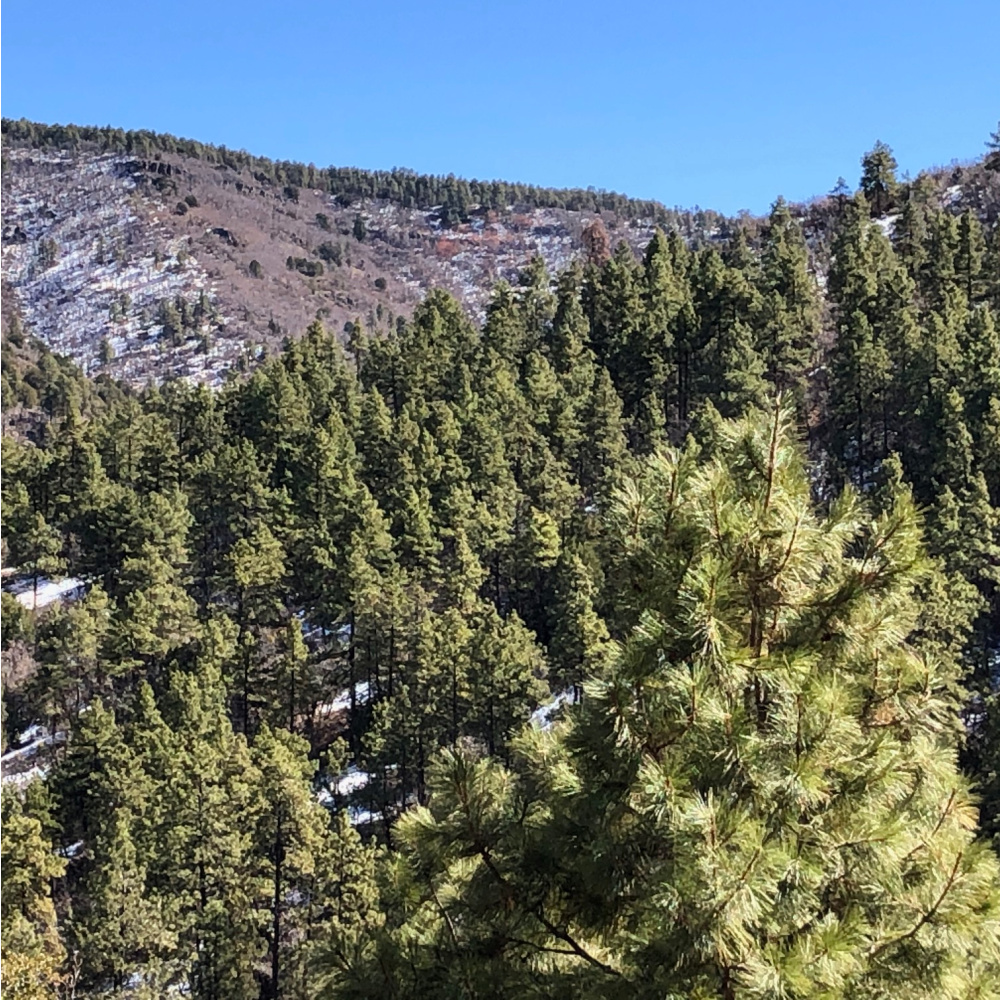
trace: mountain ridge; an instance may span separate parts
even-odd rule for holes
[[[389,331],[435,286],[455,296],[476,320],[482,320],[496,282],[517,283],[521,270],[537,255],[553,275],[576,260],[603,257],[621,240],[641,256],[657,228],[678,231],[692,247],[725,240],[739,227],[753,238],[762,220],[746,214],[736,220],[708,210],[682,211],[612,193],[419,175],[411,170],[369,171],[292,163],[146,131],[47,125],[3,119],[3,267],[6,317],[16,312],[33,335],[93,373],[101,371],[134,384],[178,376],[216,386],[316,320],[347,336],[358,323],[373,331]],[[958,211],[971,206],[984,219],[997,211],[996,177],[977,163],[927,174],[939,200]],[[830,253],[826,238],[841,195],[834,194],[790,207],[808,235],[815,273],[822,275]]]

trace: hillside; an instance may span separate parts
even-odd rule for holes
[[[1000,235],[995,160],[899,179],[891,150],[879,143],[863,157],[859,189],[729,222],[614,200],[617,209],[565,194],[510,188],[275,164],[149,135],[17,128],[6,151],[5,264],[10,266],[2,347],[2,995],[256,1000],[493,1000],[834,997],[982,1000],[1000,995]],[[491,225],[502,249],[519,215],[592,218],[601,217],[555,275],[536,257],[490,292],[470,283],[465,298],[385,280],[400,310],[365,329],[313,322],[287,338],[278,327],[347,291],[333,281],[370,279],[380,255],[456,277],[471,259],[392,247],[387,219],[412,219],[414,238],[471,243]],[[240,288],[287,305],[265,357],[227,334]],[[346,257],[319,272],[315,228]],[[63,335],[89,372],[44,343]]]
[[[723,220],[711,213],[683,213],[608,195],[602,212],[592,192],[554,192],[504,184],[494,200],[515,199],[496,208],[470,202],[475,185],[450,194],[449,179],[415,178],[413,197],[399,194],[399,187],[351,171],[336,189],[313,168],[263,161],[165,137],[147,137],[144,145],[122,137],[120,152],[107,137],[88,140],[50,129],[4,122],[3,272],[5,285],[27,325],[41,340],[92,370],[113,353],[107,373],[133,381],[179,374],[215,385],[240,357],[300,332],[317,317],[335,331],[358,319],[370,329],[391,327],[397,316],[408,316],[430,287],[444,287],[479,318],[497,279],[515,280],[519,269],[537,254],[554,273],[583,253],[583,230],[600,216],[612,240],[624,239],[641,251],[657,224],[680,224],[693,235],[717,229]],[[177,303],[183,315],[165,317],[162,303]],[[443,196],[458,207],[427,202]],[[590,200],[588,208],[566,208]]]
[[[380,174],[269,161],[169,136],[4,121],[3,230],[4,313],[19,312],[28,330],[93,373],[99,370],[134,383],[178,374],[216,386],[228,370],[278,346],[286,335],[298,335],[316,318],[336,332],[359,320],[370,330],[390,328],[434,286],[448,290],[479,320],[497,280],[512,281],[533,256],[540,256],[552,274],[586,254],[584,233],[599,219],[610,247],[623,239],[641,256],[657,226],[679,230],[691,244],[725,240],[737,222],[708,211],[683,212],[602,192],[554,191],[526,186],[421,177],[405,170]],[[995,215],[998,198],[995,177],[975,164],[927,174],[936,199],[957,213],[971,206],[985,222]],[[833,198],[793,208],[804,225],[818,272],[824,269]],[[752,233],[761,222],[748,217],[738,221]]]

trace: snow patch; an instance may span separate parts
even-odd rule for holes
[[[333,700],[317,706],[317,712],[323,715],[332,714],[348,710],[351,704],[351,688],[346,688],[337,695]],[[354,689],[355,700],[357,704],[366,704],[371,698],[370,685],[366,680],[355,684]]]
[[[337,794],[341,796],[347,796],[368,786],[371,780],[371,774],[361,770],[352,764],[337,780],[336,787]]]
[[[18,788],[25,787],[37,778],[44,779],[49,771],[47,765],[37,762],[36,758],[46,749],[58,743],[64,742],[66,737],[64,733],[50,734],[44,726],[36,725],[30,727],[21,734],[22,740],[28,737],[28,743],[9,750],[0,757],[1,783]]]
[[[355,826],[369,825],[383,820],[383,814],[379,811],[371,811],[367,809],[361,808],[350,807],[348,811],[351,824]]]
[[[556,694],[547,702],[537,708],[531,715],[529,719],[530,724],[536,729],[549,730],[555,722],[555,716],[563,706],[574,702],[574,694],[572,690],[567,689]]]
[[[29,610],[36,610],[60,600],[76,600],[83,596],[85,589],[85,583],[77,578],[69,577],[59,581],[55,581],[39,577],[37,588],[31,580],[22,580],[8,589],[15,595],[18,603]]]
[[[883,216],[873,221],[879,228],[885,236],[891,238],[894,232],[895,224],[899,217],[897,214]]]
[[[10,774],[3,774],[0,778],[0,782],[6,786],[21,789],[25,788],[37,779],[44,780],[47,776],[49,770],[46,766],[36,765],[24,771],[20,771]]]

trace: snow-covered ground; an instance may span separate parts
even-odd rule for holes
[[[345,688],[331,701],[318,705],[316,711],[320,715],[329,715],[348,710],[351,704],[351,693],[350,688]],[[369,685],[367,681],[362,681],[355,684],[354,689],[355,700],[357,704],[365,704],[370,700],[371,694]]]
[[[574,699],[573,691],[567,689],[556,694],[547,702],[537,708],[530,716],[530,724],[535,728],[545,730],[550,729],[554,723],[556,714],[565,705],[573,703]]]
[[[65,740],[65,734],[59,733],[52,736],[44,726],[33,725],[19,735],[17,747],[8,750],[0,759],[1,783],[20,788],[25,786],[37,778],[44,778],[48,772],[48,765],[38,759],[39,755],[52,746]]]
[[[82,596],[85,589],[85,583],[78,578],[68,577],[62,580],[56,581],[39,577],[37,589],[31,580],[20,580],[7,589],[16,596],[17,601],[28,610],[35,610],[46,606],[58,600],[73,600]]]
[[[360,770],[355,765],[351,765],[337,780],[336,787],[337,795],[346,796],[367,787],[371,780],[371,776],[368,772]]]
[[[384,815],[379,811],[373,812],[367,809],[354,807],[350,807],[349,810],[350,821],[353,826],[363,826],[382,821]]]
[[[340,802],[367,787],[371,781],[372,775],[352,764],[328,786],[320,789],[317,793],[317,800],[328,809],[333,809]],[[383,815],[380,811],[374,811],[359,804],[348,802],[346,808],[351,824],[356,827],[382,821]]]
[[[108,369],[117,377],[141,377],[164,352],[162,326],[156,321],[159,302],[180,296],[194,303],[202,290],[214,301],[216,289],[204,268],[188,253],[188,239],[171,235],[155,213],[151,215],[137,192],[129,157],[118,155],[80,155],[65,151],[12,150],[9,186],[4,198],[3,274],[15,292],[29,329],[54,349],[71,357],[87,371],[100,367],[99,351],[105,336],[116,354]],[[196,342],[170,348],[170,370],[194,380],[214,384],[233,359],[214,347],[207,355],[198,355]],[[58,197],[44,197],[38,191],[59,191]],[[46,245],[55,246],[55,256],[42,253]],[[32,170],[18,169],[23,160],[34,165]]]
[[[881,230],[886,237],[891,238],[893,235],[896,222],[899,218],[898,214],[891,214],[875,219],[874,222]]]

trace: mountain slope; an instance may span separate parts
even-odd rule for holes
[[[692,243],[726,237],[734,223],[713,212],[683,212],[605,192],[548,190],[526,186],[419,176],[408,171],[371,172],[280,163],[155,133],[38,125],[4,120],[3,266],[5,313],[17,311],[32,334],[93,372],[100,370],[135,383],[177,375],[217,385],[227,370],[253,359],[318,319],[336,332],[359,320],[370,329],[388,329],[433,287],[445,288],[480,319],[496,280],[516,281],[519,270],[537,254],[553,274],[585,253],[586,234],[598,219],[610,246],[623,239],[641,254],[658,225],[679,230]],[[934,183],[957,210],[972,204],[984,218],[996,209],[995,175],[975,166],[934,174]],[[795,209],[811,238],[817,270],[825,267],[825,236],[834,206],[829,198]],[[759,221],[746,217],[739,224],[753,228]]]
[[[482,313],[492,286],[500,277],[512,280],[531,256],[541,255],[551,271],[561,269],[582,251],[582,235],[598,209],[564,209],[558,202],[579,203],[587,195],[513,187],[500,195],[525,199],[497,210],[471,203],[461,191],[457,205],[426,205],[428,198],[355,198],[313,175],[293,179],[313,181],[315,188],[284,183],[293,165],[281,165],[272,179],[260,167],[268,162],[225,155],[223,163],[204,155],[145,148],[142,155],[103,148],[108,142],[50,141],[53,129],[27,136],[5,121],[3,280],[30,330],[55,349],[70,355],[91,371],[103,363],[110,373],[133,381],[180,374],[213,384],[252,346],[274,344],[318,318],[335,330],[359,319],[370,327],[389,327],[398,315],[406,316],[431,286],[447,288],[475,314]],[[612,239],[625,238],[638,249],[647,243],[655,224],[684,221],[690,227],[715,222],[608,195],[622,216],[603,210]],[[350,191],[362,188],[356,172],[348,177]],[[181,315],[179,323],[164,303],[172,303]]]

